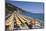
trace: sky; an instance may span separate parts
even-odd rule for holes
[[[13,5],[18,7],[26,11],[34,13],[43,13],[44,9],[44,3],[38,2],[31,2],[19,1],[6,1],[9,3],[13,4]]]

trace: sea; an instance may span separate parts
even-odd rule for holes
[[[30,13],[24,12],[23,15],[30,16],[28,17],[36,18],[40,20],[44,21],[44,14],[40,13]]]

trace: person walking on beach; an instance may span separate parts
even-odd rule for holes
[[[33,25],[37,24],[36,23],[35,19],[32,19],[32,20],[27,23],[26,21],[26,23],[30,30],[31,28],[32,30]]]
[[[30,22],[28,23],[26,22],[25,24],[30,28],[28,29],[32,29],[32,26]]]

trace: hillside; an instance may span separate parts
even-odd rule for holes
[[[13,5],[10,3],[6,3],[6,8],[5,6],[6,10],[5,9],[6,13],[8,12],[10,12],[8,13],[13,12],[18,10],[22,12],[27,12],[22,9]]]

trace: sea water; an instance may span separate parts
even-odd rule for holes
[[[39,19],[43,21],[44,21],[44,14],[40,13],[24,13],[22,14],[28,16]]]

